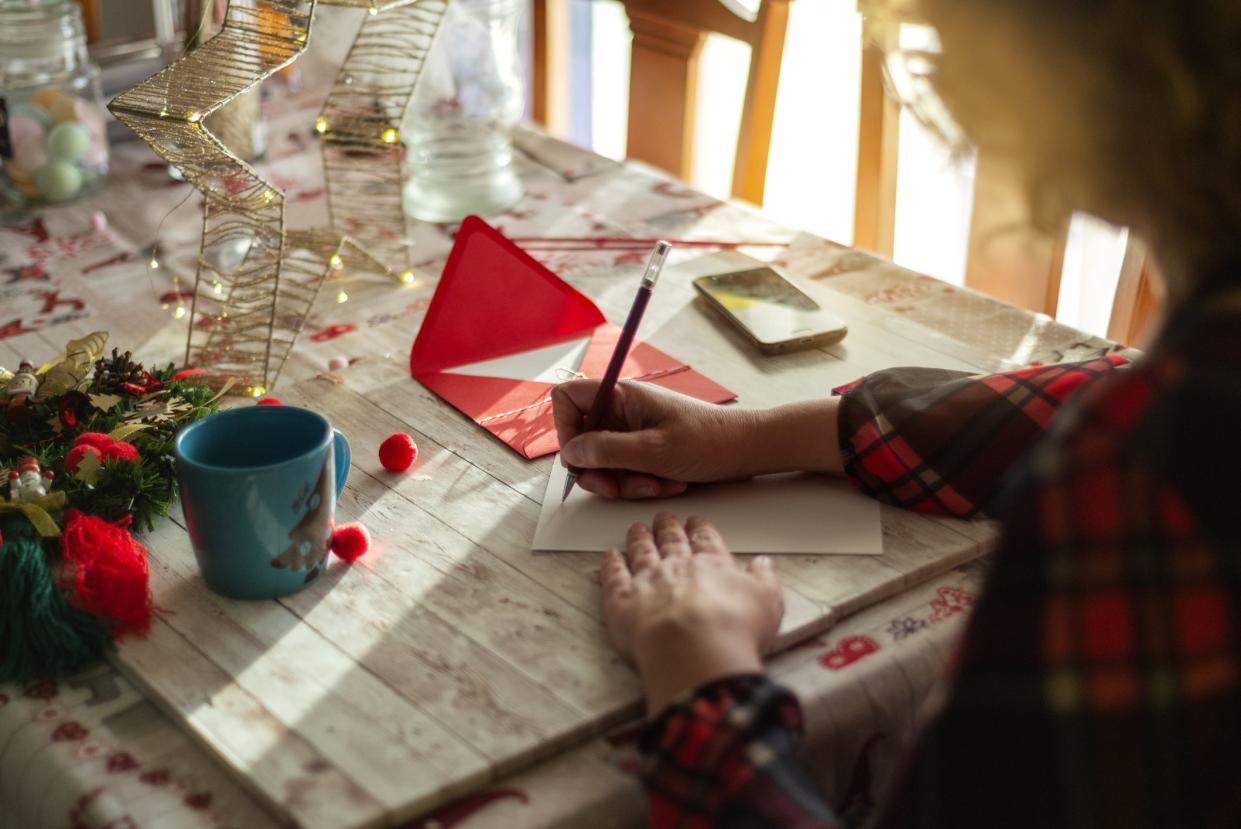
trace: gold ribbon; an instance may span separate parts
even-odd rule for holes
[[[55,537],[61,535],[61,530],[49,512],[60,512],[65,508],[66,498],[64,491],[57,491],[49,494],[28,499],[13,501],[0,501],[0,514],[11,512],[20,512],[28,519],[42,537]]]

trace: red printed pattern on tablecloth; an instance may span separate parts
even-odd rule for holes
[[[0,269],[0,305],[5,311],[5,316],[0,318],[0,340],[25,334],[88,317],[90,313],[84,300],[70,293],[54,279],[50,264],[54,258],[71,262],[101,244],[108,244],[107,234],[89,230],[84,233],[66,236],[52,236],[42,218],[36,218],[30,222],[5,230],[33,239],[24,246],[25,261]],[[79,272],[81,267],[73,265]]]
[[[827,651],[818,658],[819,664],[830,670],[838,671],[880,650],[880,645],[870,637],[864,636],[849,636],[842,639],[835,648]]]
[[[944,586],[937,589],[937,597],[928,604],[930,612],[923,615],[913,615],[896,618],[889,623],[886,631],[896,641],[905,639],[921,630],[940,623],[962,612],[976,603],[976,596],[959,588]]]
[[[521,789],[495,789],[469,795],[440,808],[430,814],[401,825],[401,829],[451,829],[461,824],[484,809],[498,802],[509,800],[514,800],[524,805],[529,803],[529,796]]]
[[[100,773],[114,779],[133,774],[143,785],[159,789],[166,787],[171,795],[179,798],[185,808],[206,814],[211,819],[219,819],[210,810],[215,797],[212,792],[189,788],[173,782],[170,772],[165,768],[148,769],[130,752],[107,744],[97,733],[76,719],[62,719],[63,707],[48,703],[61,695],[57,682],[43,681],[26,686],[17,699],[0,693],[0,707],[23,703],[30,707],[30,721],[48,723],[48,741],[53,744],[71,746],[70,751],[80,760],[95,760],[100,763]],[[69,807],[68,822],[71,827],[96,826],[88,813],[94,800],[105,795],[113,783],[92,788]],[[138,826],[133,817],[125,815],[106,824],[111,828]]]

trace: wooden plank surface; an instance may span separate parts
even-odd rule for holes
[[[330,347],[299,346],[289,373],[300,381],[278,391],[284,402],[320,410],[348,435],[355,450],[349,483],[338,507],[338,520],[363,520],[377,541],[372,552],[354,566],[335,561],[327,574],[302,592],[277,602],[239,603],[209,594],[199,579],[187,537],[179,523],[166,522],[149,537],[156,604],[176,611],[160,618],[148,640],[125,643],[116,663],[232,770],[278,817],[310,825],[367,826],[404,820],[505,774],[567,749],[641,711],[637,675],[611,649],[602,626],[596,554],[534,553],[530,548],[551,459],[526,462],[409,377],[405,360],[418,323],[413,317],[370,328],[350,343],[367,357],[331,378],[318,377]],[[913,329],[894,332],[880,313],[844,296],[828,298],[849,313],[850,337],[826,350],[759,358],[693,302],[692,275],[745,263],[731,253],[679,265],[666,274],[642,336],[739,392],[742,405],[767,405],[826,393],[833,386],[890,365],[914,363],[975,371],[988,368],[986,355],[940,349]],[[782,646],[819,634],[837,620],[981,554],[989,530],[885,508],[883,556],[780,556],[776,563],[788,594]],[[421,449],[416,468],[399,476],[382,469],[375,453],[380,440],[397,430],[412,434]],[[592,287],[603,310],[616,319],[626,308],[633,287],[625,280],[605,280]]]
[[[336,517],[365,522],[375,538],[374,550],[352,566],[335,560],[327,574],[294,596],[271,602],[237,602],[213,595],[203,587],[179,514],[149,535],[152,587],[160,613],[148,639],[124,641],[114,663],[250,791],[278,822],[313,826],[366,826],[398,823],[538,761],[563,756],[575,746],[642,711],[638,679],[605,639],[594,554],[534,553],[530,548],[551,459],[527,462],[408,376],[408,354],[435,283],[430,278],[408,287],[358,280],[349,283],[349,304],[337,306],[328,290],[289,359],[275,394],[286,402],[321,411],[351,438],[354,464]],[[733,254],[692,262],[693,254],[678,254],[662,281],[640,336],[740,393],[740,405],[758,406],[817,396],[873,370],[909,363],[982,372],[1001,367],[1000,360],[812,281],[803,286],[849,321],[849,338],[828,349],[763,358],[694,302],[692,275],[746,264]],[[883,556],[782,556],[775,562],[787,591],[782,647],[818,634],[840,619],[982,553],[991,539],[990,528],[883,509]],[[528,190],[545,195],[532,219],[505,214],[501,223],[510,234],[590,233],[597,224],[644,236],[726,232],[757,238],[793,236],[765,222],[628,167],[601,167],[572,180],[523,160]],[[140,256],[137,267],[97,271],[79,286],[92,316],[0,341],[0,363],[11,368],[22,357],[41,363],[84,332],[110,328],[114,344],[151,363],[182,359],[186,330],[155,303]],[[612,320],[624,318],[640,265],[587,256],[566,278],[593,297]],[[421,449],[415,468],[400,476],[382,470],[375,455],[379,441],[396,430],[411,433]],[[439,229],[427,225],[416,230],[427,272],[436,272],[451,240]],[[823,270],[817,247],[788,269],[795,278]],[[709,217],[697,232],[666,221],[670,209]],[[138,192],[162,210],[175,203],[176,191]],[[342,321],[357,329],[337,339],[312,335]],[[327,373],[330,358],[353,359],[351,367]]]

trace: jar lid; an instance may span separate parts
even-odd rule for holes
[[[86,59],[86,39],[81,10],[78,4],[64,0],[43,0],[32,5],[24,0],[0,0],[0,60],[5,61],[5,65],[0,65],[0,75],[21,74],[26,71],[48,71],[48,65],[69,68]]]

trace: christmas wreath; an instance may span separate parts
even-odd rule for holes
[[[108,334],[97,332],[69,343],[61,356],[39,368],[23,361],[14,374],[0,368],[0,485],[5,491],[0,497],[0,682],[59,678],[99,655],[110,640],[129,634],[143,635],[149,625],[151,608],[145,548],[130,531],[150,529],[158,516],[165,515],[177,495],[172,441],[180,427],[214,412],[221,393],[199,382],[204,372],[143,368],[129,352],[104,354]]]

